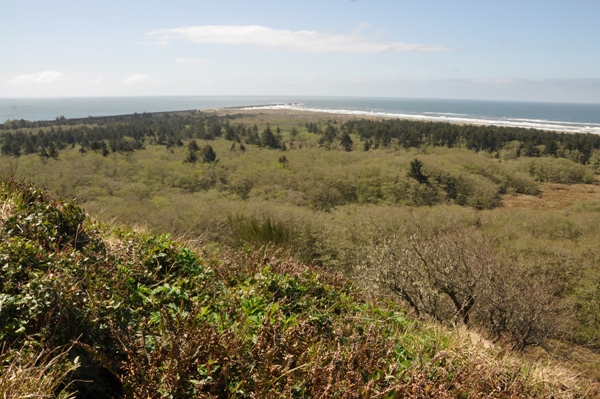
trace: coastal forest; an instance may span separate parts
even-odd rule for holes
[[[0,373],[0,392],[14,397],[37,388],[40,397],[215,398],[245,397],[344,398],[441,398],[598,397],[600,391],[600,136],[504,127],[467,125],[291,111],[225,109],[221,110],[153,113],[34,122],[13,120],[0,125],[0,355],[5,369]]]

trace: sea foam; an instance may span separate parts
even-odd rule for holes
[[[447,112],[425,112],[418,114],[395,112],[385,112],[378,110],[364,110],[332,109],[308,107],[301,103],[280,103],[264,105],[244,107],[241,109],[264,109],[304,111],[337,114],[375,117],[407,119],[440,122],[494,126],[528,128],[551,131],[575,133],[585,133],[600,134],[600,124],[583,123],[556,121],[540,119],[518,118],[488,118],[472,115]]]

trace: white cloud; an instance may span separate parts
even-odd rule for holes
[[[12,85],[35,84],[46,84],[58,81],[64,77],[64,73],[59,72],[55,71],[44,71],[39,73],[31,74],[23,74],[16,77],[7,82]]]
[[[203,26],[189,26],[170,29],[158,29],[146,33],[158,44],[167,44],[174,40],[180,40],[192,43],[238,45],[250,45],[264,48],[285,50],[312,53],[374,53],[412,51],[446,51],[451,50],[442,46],[423,44],[415,44],[399,42],[388,42],[375,40],[360,34],[366,26],[361,26],[351,34],[335,34],[312,31],[298,31],[280,30],[258,25],[233,26],[228,25],[207,25]]]
[[[201,64],[208,63],[212,62],[212,60],[199,58],[194,59],[190,58],[177,58],[173,60],[177,63],[190,64]]]
[[[367,23],[360,23],[356,28],[352,30],[352,34],[355,35],[359,35],[365,31],[366,31],[371,28],[371,25]]]
[[[96,79],[91,82],[92,85],[97,85],[103,82],[104,78],[102,77]]]
[[[123,80],[123,83],[128,85],[142,83],[148,80],[149,76],[144,74],[135,74]]]

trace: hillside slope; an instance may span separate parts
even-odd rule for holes
[[[179,398],[282,397],[313,398],[382,398],[386,397],[441,398],[599,397],[600,391],[587,382],[576,378],[563,371],[526,363],[472,341],[473,334],[450,330],[410,318],[398,305],[367,298],[345,278],[294,262],[283,254],[267,250],[208,253],[200,247],[191,248],[170,238],[94,222],[74,204],[53,199],[46,191],[25,183],[5,179],[0,184],[0,334],[3,366],[0,372],[0,393],[4,397],[19,397],[30,393],[31,386],[23,383],[30,372],[57,378],[45,392],[60,396],[74,391],[78,397]],[[45,365],[36,353],[64,353]],[[22,359],[39,359],[32,363]]]

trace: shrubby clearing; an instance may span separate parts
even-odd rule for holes
[[[236,397],[424,397],[546,397],[555,393],[567,397],[593,397],[596,388],[575,376],[559,383],[551,377],[562,371],[516,361],[512,356],[500,361],[494,359],[494,350],[477,346],[464,333],[452,332],[409,317],[400,305],[368,298],[342,276],[300,264],[282,253],[268,249],[231,251],[211,254],[199,246],[192,249],[165,236],[157,236],[91,221],[72,203],[53,200],[48,193],[31,185],[5,179],[0,186],[1,199],[14,205],[0,227],[0,253],[3,259],[1,324],[2,358],[6,366],[0,373],[0,390],[4,397],[17,397],[37,391],[39,396],[112,397],[174,397],[185,398]]]
[[[1,312],[7,312],[0,334],[5,343],[4,358],[14,372],[42,370],[56,380],[65,394],[79,390],[79,395],[145,397],[175,392],[177,397],[265,396],[308,397],[383,397],[412,392],[423,397],[495,396],[487,387],[504,380],[500,395],[542,397],[563,389],[536,374],[537,367],[512,357],[493,365],[501,349],[527,355],[540,348],[553,357],[563,345],[597,351],[600,347],[598,251],[600,216],[594,199],[558,209],[512,209],[501,206],[509,198],[538,200],[546,188],[596,187],[596,150],[594,138],[490,127],[464,127],[416,122],[309,119],[249,119],[248,115],[172,113],[11,126],[0,137],[3,143],[0,170],[5,178],[0,209],[1,255],[5,261]],[[582,380],[572,379],[565,397],[585,397]],[[588,376],[599,376],[597,362],[578,365]],[[474,348],[469,337],[483,336],[486,348]],[[77,203],[56,201],[40,186]],[[37,186],[17,182],[21,177],[35,182]],[[34,359],[47,366],[32,366]]]

